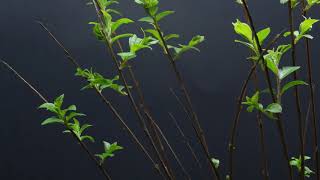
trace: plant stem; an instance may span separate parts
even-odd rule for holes
[[[280,136],[281,143],[283,148],[283,155],[284,155],[287,162],[287,165],[289,173],[289,179],[292,179],[292,169],[290,165],[290,161],[287,144],[286,142],[284,129],[283,127],[283,123],[280,118],[280,116],[278,113],[277,118],[277,125]],[[249,9],[245,0],[241,0],[243,4],[244,9],[247,15],[248,19],[250,23],[249,23],[253,33],[254,37],[255,40],[260,54],[263,52],[261,45],[260,45],[258,36],[256,31],[255,28],[252,17],[250,13]],[[263,56],[262,55],[262,59],[265,72],[265,76],[268,86],[272,99],[273,102],[276,103],[276,99],[274,94],[271,82],[271,79],[269,74],[269,70],[267,66]]]
[[[320,180],[320,169],[319,159],[318,140],[318,135],[316,110],[315,101],[314,88],[313,75],[312,71],[311,50],[309,39],[305,38],[306,57],[308,70],[308,79],[309,89],[309,93],[311,100],[311,111],[313,135],[313,141],[314,155],[314,159],[316,166],[316,174],[317,180]],[[303,10],[306,6],[305,2],[306,1],[302,0],[302,13],[305,18],[307,15],[307,11]]]
[[[269,176],[268,167],[267,157],[265,141],[264,129],[261,112],[259,110],[257,113],[257,122],[259,130],[260,140],[261,145],[262,163],[262,174],[264,178],[264,180],[269,180]],[[258,89],[258,82],[257,71],[254,72],[254,78],[256,92]]]
[[[161,130],[159,126],[156,122],[152,117],[149,109],[146,104],[144,96],[140,86],[140,84],[136,77],[129,61],[128,64],[127,64],[130,77],[133,83],[133,89],[135,89],[137,93],[140,100],[140,107],[146,116],[146,117],[149,121],[149,123],[152,128],[156,128],[155,135],[159,138],[158,132],[163,140],[164,140],[166,144],[172,153],[175,159],[181,168],[185,176],[189,179],[191,179],[189,174],[184,167],[169,142],[164,134]],[[121,44],[120,41],[117,41],[117,44],[121,52],[123,52],[123,49]],[[163,146],[160,139],[160,145],[162,149],[163,147]]]
[[[121,80],[123,83],[126,90],[127,91],[129,100],[137,116],[140,121],[140,124],[144,130],[145,134],[149,140],[152,145],[153,149],[157,152],[158,157],[169,179],[174,180],[175,178],[172,170],[168,163],[166,162],[166,158],[165,151],[164,153],[160,147],[160,151],[157,150],[157,145],[161,147],[161,145],[156,134],[154,134],[155,130],[151,127],[152,133],[152,134],[149,131],[147,127],[144,119],[140,112],[138,107],[131,93],[131,91],[128,85],[125,77],[123,73],[112,46],[109,42],[106,41],[106,43],[108,50],[111,55],[112,59],[114,62],[119,75]],[[92,0],[93,4],[94,4],[95,8],[98,18],[103,30],[102,31],[103,36],[107,39],[107,36],[105,30],[105,24],[102,17],[101,13],[101,9],[97,0]],[[153,135],[156,135],[156,137],[151,136]]]
[[[199,141],[204,151],[211,168],[212,171],[216,179],[219,180],[221,179],[220,176],[218,169],[215,167],[211,161],[211,155],[210,155],[206,139],[204,133],[197,116],[194,110],[191,99],[183,79],[182,76],[177,67],[174,59],[163,36],[162,32],[158,23],[155,17],[152,17],[154,22],[155,28],[157,31],[160,37],[165,49],[165,54],[166,54],[175,74],[177,80],[179,84],[181,90],[187,103],[188,107],[189,108],[187,108],[192,116],[192,120],[194,121],[195,127],[195,131]]]
[[[83,150],[87,153],[91,160],[95,162],[95,164],[100,171],[107,180],[111,180],[111,177],[99,162],[90,151],[86,145],[86,144],[81,141],[71,129],[67,126],[66,127],[72,134],[75,139],[80,145]],[[0,60],[1,63],[5,65],[5,67],[9,69],[11,71],[25,84],[39,97],[46,103],[50,102],[33,86],[24,78],[12,67],[9,64],[2,60]]]
[[[107,106],[116,118],[125,129],[132,138],[133,140],[142,151],[152,163],[154,167],[160,175],[164,176],[163,175],[158,166],[158,165],[153,159],[142,143],[140,141],[135,134],[123,119],[121,115],[119,113],[115,108],[111,102],[100,92],[96,89],[95,90],[98,95]],[[76,68],[81,68],[79,64],[76,60],[71,54],[64,46],[49,30],[42,22],[38,22],[49,35],[58,45],[65,53],[67,58],[71,61]]]
[[[300,179],[303,180],[305,179],[304,174],[305,170],[304,153],[305,155],[304,144],[304,139],[303,135],[304,135],[303,131],[304,127],[303,122],[300,102],[300,98],[298,88],[296,85],[294,88],[294,93],[298,118],[299,137],[300,143],[300,148],[301,164]],[[289,26],[291,34],[290,36],[291,40],[291,53],[292,65],[295,66],[296,66],[296,51],[295,42],[293,18],[292,5],[292,0],[289,0],[288,3],[288,14]],[[293,74],[293,77],[295,81],[299,78],[297,78],[297,74],[295,71]]]
[[[182,136],[185,143],[189,149],[193,157],[196,161],[200,169],[202,169],[202,166],[199,160],[199,159],[196,154],[192,147],[188,138],[187,138],[179,125],[179,124],[176,119],[171,112],[170,114],[169,112],[169,115],[174,122],[176,127],[178,130],[181,136]],[[191,118],[188,113],[186,109],[185,110],[185,106],[183,106],[182,101],[180,99],[173,90],[173,89],[170,88],[170,90],[173,95],[182,108],[185,112],[187,116],[188,119],[191,120]]]
[[[267,46],[263,52],[261,53],[259,58],[251,67],[247,76],[247,77],[242,86],[239,97],[238,96],[236,110],[235,114],[231,131],[230,138],[228,146],[229,154],[229,175],[232,180],[233,177],[233,163],[234,165],[233,153],[235,149],[235,143],[236,135],[240,118],[242,107],[242,102],[244,99],[246,92],[248,84],[256,69],[258,65],[262,59],[262,56],[270,49],[277,40],[279,40],[283,31],[282,32],[276,35]]]
[[[161,129],[157,124],[154,124],[156,128],[162,136],[167,145],[172,153],[174,157],[178,163],[187,179],[190,180],[191,180],[191,178],[188,172],[187,172],[179,158],[170,144],[168,140]]]

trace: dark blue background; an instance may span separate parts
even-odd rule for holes
[[[111,59],[105,52],[105,47],[93,37],[88,22],[96,19],[94,9],[81,0],[57,0],[53,1],[31,0],[2,0],[0,8],[0,57],[5,59],[19,71],[47,97],[51,99],[63,93],[67,96],[64,103],[77,105],[79,110],[89,116],[85,119],[95,126],[88,132],[96,137],[97,143],[89,147],[95,152],[102,152],[102,140],[117,142],[126,148],[106,163],[113,179],[125,180],[160,179],[153,170],[151,164],[132,142],[108,110],[92,91],[79,91],[85,82],[73,76],[74,72],[73,66],[67,61],[63,53],[34,20],[42,19],[79,61],[86,67],[91,67],[107,76],[115,75]],[[250,65],[247,61],[248,50],[234,43],[234,39],[238,38],[233,32],[232,23],[238,18],[244,21],[242,8],[232,0],[177,0],[173,1],[161,1],[161,9],[166,10],[173,10],[177,12],[162,22],[164,32],[181,34],[180,43],[186,43],[193,35],[202,34],[207,39],[200,47],[201,53],[188,53],[178,64],[184,76],[191,93],[195,108],[205,131],[212,155],[221,160],[221,169],[224,174],[227,166],[227,145],[237,97]],[[41,127],[40,123],[48,115],[37,110],[37,106],[43,102],[6,69],[1,67],[0,106],[1,117],[0,134],[1,141],[0,150],[0,180],[31,180],[102,179],[96,168],[72,138],[61,133],[63,129],[57,126]],[[199,170],[166,112],[173,112],[187,134],[191,139],[198,154],[202,154],[201,148],[196,142],[189,122],[170,93],[169,88],[177,88],[176,82],[167,59],[161,53],[160,48],[156,48],[152,51],[145,51],[134,61],[134,68],[138,78],[142,83],[143,91],[155,117],[185,165],[195,179],[210,179],[207,169]],[[235,174],[236,179],[262,179],[259,171],[261,164],[258,130],[255,115],[244,113],[240,122],[236,155]],[[277,1],[248,1],[258,29],[270,26],[274,35],[287,27],[287,8]],[[285,179],[287,171],[281,152],[282,151],[274,122],[264,118],[266,135],[268,158],[271,179]],[[284,113],[283,118],[290,150],[290,156],[298,156],[298,140],[297,121],[292,90],[284,98]],[[127,99],[107,90],[106,95],[120,111],[130,126],[142,139],[143,135]],[[145,14],[132,0],[123,0],[119,7],[125,16],[137,20]],[[313,29],[315,39],[312,43],[312,53],[315,81],[319,81],[318,61],[319,53],[319,25]],[[121,29],[125,31],[140,33],[138,26],[142,25],[138,23]],[[304,51],[300,50],[298,54],[298,63],[305,67]],[[303,88],[303,113],[307,108],[307,88]],[[311,141],[310,136],[307,142],[307,153],[311,155]],[[173,163],[179,179],[183,179],[179,167]],[[291,60],[286,56],[283,60],[283,64],[290,64]],[[301,79],[305,79],[305,71],[301,71]],[[319,91],[316,85],[316,95],[317,101]],[[261,83],[261,89],[266,88],[265,84]],[[207,162],[201,155],[201,162]],[[315,12],[313,17],[320,17]],[[301,19],[300,15],[294,17]]]

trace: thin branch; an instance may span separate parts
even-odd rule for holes
[[[126,90],[128,94],[129,101],[134,109],[135,113],[140,121],[140,124],[144,130],[145,134],[149,140],[152,145],[153,149],[157,152],[158,157],[161,162],[161,164],[165,171],[169,179],[174,180],[175,178],[172,170],[168,163],[167,161],[166,163],[166,157],[165,152],[163,152],[160,147],[160,151],[157,150],[157,145],[161,146],[157,136],[153,138],[151,133],[149,131],[147,127],[144,119],[140,112],[138,107],[131,93],[131,91],[128,85],[125,77],[123,73],[116,55],[111,44],[110,43],[106,41],[107,48],[114,62],[119,75],[121,80],[123,83]],[[97,0],[92,0],[93,4],[94,4],[97,16],[102,27],[102,33],[105,38],[107,37],[105,30],[105,26],[106,26],[103,20],[101,12],[101,8],[98,3]],[[150,129],[154,132],[155,132],[153,128]]]
[[[304,136],[303,138],[304,133],[303,132],[304,128],[302,116],[301,108],[299,91],[297,86],[295,86],[294,89],[294,95],[296,104],[296,108],[298,117],[298,126],[299,130],[300,150],[301,164],[300,179],[303,180],[305,179],[305,162],[304,157],[305,153],[304,144]],[[291,34],[290,36],[291,42],[291,53],[292,65],[295,66],[296,66],[296,48],[295,43],[293,15],[292,0],[289,0],[288,3],[288,16],[289,26]],[[295,71],[293,74],[293,79],[296,81],[298,79],[297,74]]]
[[[122,117],[112,104],[101,92],[96,89],[95,90],[98,95],[107,106],[116,118],[129,134],[133,139],[134,141],[142,151],[152,163],[154,167],[157,171],[159,173],[162,175],[162,173],[159,168],[158,165],[153,159],[149,153],[146,149],[142,144],[135,134],[123,119]],[[55,36],[42,22],[38,21],[38,22],[41,26],[49,35],[58,45],[65,53],[67,58],[68,58],[76,68],[81,68],[79,64],[76,60],[71,54],[65,47]]]
[[[264,51],[261,53],[259,58],[251,67],[248,74],[246,79],[243,84],[241,89],[240,94],[237,100],[236,112],[235,113],[232,127],[230,137],[228,148],[229,152],[229,175],[232,179],[233,173],[233,165],[234,161],[233,157],[233,153],[235,149],[235,140],[239,122],[240,117],[242,108],[242,102],[245,96],[248,84],[256,69],[258,65],[262,60],[262,56],[280,39],[281,35],[284,31],[283,29],[281,32],[274,37],[266,47]]]
[[[184,167],[182,163],[174,150],[170,144],[168,140],[161,129],[158,125],[159,124],[154,123],[156,124],[154,124],[156,128],[159,132],[163,138],[169,148],[173,155],[176,160],[181,168],[184,174],[188,180],[191,180],[191,178],[189,174],[185,168]]]
[[[72,134],[75,139],[80,145],[83,150],[88,154],[91,160],[95,162],[95,164],[99,170],[107,180],[111,180],[111,177],[95,157],[90,151],[84,142],[81,141],[72,130],[68,127],[67,128]],[[33,86],[24,78],[11,66],[3,60],[0,59],[0,62],[5,65],[6,69],[7,68],[17,76],[23,83],[27,85],[28,89],[29,88],[39,97],[46,103],[50,102]]]
[[[320,165],[319,158],[318,139],[318,130],[317,125],[318,127],[317,120],[316,109],[315,100],[314,85],[312,69],[311,52],[311,48],[310,44],[309,39],[305,38],[305,44],[306,56],[308,71],[307,70],[308,77],[309,91],[309,95],[311,99],[311,113],[312,121],[313,139],[314,157],[314,161],[316,165],[316,176],[318,180],[320,179]],[[307,11],[304,11],[305,7],[306,7],[305,0],[302,0],[302,14],[305,18],[307,15]]]
[[[189,140],[185,135],[181,128],[176,119],[173,115],[172,113],[168,113],[170,117],[173,121],[175,125],[183,139],[183,141],[187,146],[191,153],[194,159],[197,163],[200,169],[202,168],[201,164],[198,157],[197,156],[189,141]]]

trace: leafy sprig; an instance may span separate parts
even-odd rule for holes
[[[118,4],[118,1],[114,0],[98,0],[98,2],[102,16],[103,21],[103,25],[98,22],[90,22],[89,24],[93,25],[93,32],[97,39],[103,41],[108,41],[111,45],[118,40],[129,37],[133,36],[134,35],[129,33],[121,34],[117,34],[116,36],[116,32],[122,25],[133,23],[134,21],[128,18],[122,18],[115,20],[113,20],[112,12],[116,14],[121,15],[121,13],[114,9],[108,8],[113,4]]]
[[[114,157],[114,153],[118,151],[123,149],[123,147],[118,145],[117,142],[111,144],[105,141],[103,141],[104,148],[104,152],[100,153],[101,154],[96,154],[96,156],[100,158],[100,164],[103,164],[105,160],[109,158]]]
[[[188,44],[184,45],[183,44],[173,45],[169,45],[168,41],[175,38],[181,37],[177,34],[171,34],[165,35],[162,31],[160,35],[159,23],[161,20],[168,16],[175,13],[173,12],[175,11],[167,11],[157,12],[159,11],[158,4],[159,4],[158,0],[135,0],[136,3],[142,5],[147,13],[148,16],[142,18],[138,20],[142,22],[147,22],[147,23],[152,25],[153,29],[148,29],[144,31],[147,32],[151,34],[154,38],[158,40],[158,44],[162,47],[165,53],[169,53],[165,51],[167,50],[165,49],[173,49],[174,50],[173,55],[174,60],[177,60],[184,53],[188,51],[193,50],[200,51],[196,46],[198,45],[205,40],[204,36],[197,35],[190,40]],[[164,44],[168,44],[167,48]]]
[[[299,28],[299,30],[293,32],[295,39],[294,43],[297,44],[300,39],[304,38],[313,39],[313,36],[309,34],[308,34],[311,30],[314,24],[318,22],[319,21],[318,19],[306,18],[301,22]],[[292,32],[287,32],[283,35],[286,37],[292,34],[290,33]]]
[[[260,92],[258,91],[251,97],[246,96],[246,101],[245,101],[241,103],[248,106],[247,109],[248,112],[254,112],[252,111],[257,110],[259,111],[268,117],[272,119],[276,119],[275,114],[283,113],[282,112],[282,107],[280,104],[276,103],[273,103],[269,104],[265,109],[264,106],[259,102],[260,96]]]
[[[290,161],[290,165],[297,168],[300,173],[302,169],[302,160],[301,155],[299,158],[293,157],[292,157]],[[310,178],[312,174],[316,174],[309,168],[310,167],[304,166],[304,176],[309,178],[309,176]],[[305,161],[312,159],[308,156],[304,156],[304,161]]]
[[[115,91],[121,95],[127,95],[126,91],[124,90],[124,86],[117,84],[114,82],[119,80],[119,76],[115,76],[113,79],[109,79],[105,78],[100,74],[92,70],[77,68],[77,71],[75,75],[81,77],[86,78],[89,83],[89,84],[82,88],[82,90],[86,89],[95,88],[100,92],[107,88]]]
[[[83,132],[87,129],[93,125],[86,124],[82,125],[81,125],[79,121],[75,118],[77,117],[81,117],[86,115],[78,112],[77,113],[77,109],[75,105],[71,105],[67,108],[66,109],[62,109],[62,107],[64,99],[64,95],[61,95],[55,99],[53,103],[45,103],[39,106],[39,109],[45,109],[50,112],[54,114],[55,115],[49,118],[48,118],[42,122],[42,125],[56,124],[60,124],[64,125],[66,129],[64,132],[71,133],[72,131],[75,136],[81,141],[88,140],[92,142],[94,142],[94,138],[91,136],[87,135],[83,135]]]
[[[136,53],[141,50],[144,49],[149,48],[147,49],[152,49],[151,45],[158,43],[158,41],[152,37],[150,36],[145,36],[145,33],[143,38],[140,38],[136,35],[131,36],[129,39],[129,46],[130,50],[128,52],[124,52],[118,53],[122,60],[120,67],[122,69],[126,67],[128,62],[128,61],[133,59],[137,56]]]

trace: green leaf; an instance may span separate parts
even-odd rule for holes
[[[262,45],[264,41],[268,36],[270,34],[271,30],[270,28],[266,28],[262,30],[257,33],[257,34],[259,41],[260,45]]]
[[[308,19],[306,19],[300,24],[299,28],[300,34],[305,34],[311,30],[313,25],[314,24],[318,22],[320,20],[316,19],[306,18]]]
[[[283,67],[281,70],[280,68],[279,74],[279,78],[282,80],[283,79],[292,73],[298,70],[299,69],[301,68],[298,66],[291,66],[289,67]]]
[[[132,22],[135,22],[130,19],[126,18],[123,18],[119,19],[116,21],[112,23],[111,27],[111,31],[112,33],[116,32],[117,29],[121,26],[125,24],[134,23]]]
[[[169,15],[174,14],[174,11],[164,11],[156,15],[156,20],[159,21],[163,19],[165,17]]]
[[[100,164],[104,164],[103,163],[107,158],[114,157],[114,154],[115,152],[123,149],[123,147],[119,146],[116,142],[112,144],[111,144],[107,142],[103,141],[104,148],[104,152],[100,154],[96,154],[96,156],[100,158]]]
[[[211,158],[211,161],[216,169],[219,168],[220,162],[220,160],[213,158]]]
[[[126,33],[128,34],[124,34],[118,35],[116,36],[111,39],[111,44],[112,44],[117,41],[123,38],[132,37],[133,35],[134,34]]]
[[[285,93],[286,91],[295,86],[302,85],[309,85],[305,82],[300,80],[295,80],[297,81],[292,81],[283,86],[281,91],[281,95]]]
[[[100,24],[96,22],[91,22],[88,24],[94,25],[92,29],[92,31],[96,38],[101,41],[102,40],[104,40],[104,35],[103,37],[102,29]]]
[[[138,20],[138,21],[142,22],[146,22],[152,24],[154,23],[154,21],[152,17],[146,16],[148,17],[144,17]]]
[[[113,4],[118,4],[118,2],[114,0],[98,0],[99,6],[100,4],[101,9],[105,10],[107,7]]]
[[[51,112],[56,113],[57,112],[57,108],[56,108],[55,104],[51,103],[45,103],[41,105],[40,104],[39,109],[45,109]]]
[[[154,7],[158,5],[159,1],[158,3],[158,0],[135,0],[136,3],[144,6],[144,8],[149,9]]]
[[[234,31],[238,34],[244,38],[249,42],[253,43],[253,36],[251,28],[248,24],[242,22],[237,19],[238,20],[234,23],[232,23],[234,27]]]
[[[276,103],[271,103],[273,104],[268,105],[266,109],[264,110],[271,113],[281,113],[282,112],[282,108],[280,104]]]
[[[62,124],[65,122],[63,120],[59,119],[56,117],[51,117],[47,119],[42,122],[41,125],[45,125],[57,123]]]
[[[61,95],[54,100],[54,104],[57,108],[61,108],[64,98],[64,94]]]
[[[177,34],[168,34],[170,35],[166,35],[164,38],[165,41],[167,41],[174,38],[178,38],[181,37]]]
[[[81,141],[88,140],[92,142],[93,144],[95,141],[95,139],[91,136],[85,135],[87,136],[81,136],[80,139]]]

